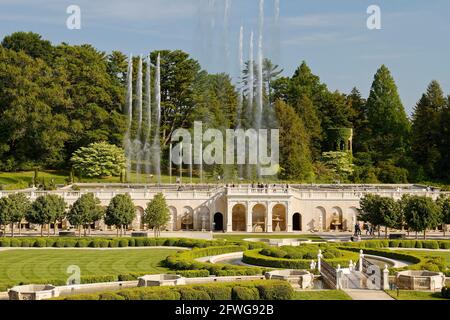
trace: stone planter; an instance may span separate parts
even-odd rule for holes
[[[407,270],[407,271],[396,272],[396,284],[399,289],[410,290],[427,290],[434,291],[441,290],[445,283],[446,279],[442,272],[436,272],[416,270]]]
[[[139,237],[143,238],[141,237],[147,238],[148,236],[148,232],[140,231],[135,231],[131,233],[131,237]]]
[[[76,236],[76,232],[74,231],[61,231],[57,234],[61,237],[74,237]]]
[[[41,300],[54,298],[59,296],[59,290],[55,286],[49,285],[35,285],[31,284],[31,285],[18,286],[14,287],[8,291],[9,300]]]
[[[275,270],[277,271],[272,271],[265,274],[266,279],[280,280],[284,280],[289,282],[294,288],[300,289],[304,289],[313,288],[314,284],[314,275],[307,271],[301,270]]]
[[[185,285],[186,283],[184,278],[178,275],[172,274],[161,274],[157,275],[149,275],[141,277],[138,280],[138,287],[164,286],[170,286]]]

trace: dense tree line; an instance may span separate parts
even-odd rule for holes
[[[114,226],[117,231],[117,235],[122,235],[133,222],[136,216],[136,209],[131,197],[127,194],[120,194],[113,197],[110,201],[109,205],[105,208],[101,206],[100,200],[91,193],[84,194],[74,202],[74,204],[68,208],[63,198],[54,194],[49,194],[37,197],[32,203],[24,194],[18,193],[0,198],[0,230],[10,224],[11,236],[14,237],[15,226],[19,225],[19,233],[22,229],[22,224],[26,221],[29,223],[40,226],[41,236],[43,236],[44,226],[47,226],[47,235],[50,234],[51,225],[54,224],[54,234],[58,233],[58,224],[66,219],[74,229],[78,230],[80,236],[83,229],[85,235],[91,231],[91,226],[97,222],[103,220],[107,226]],[[142,223],[153,229],[156,237],[160,236],[160,231],[170,220],[170,212],[165,198],[163,194],[157,194],[147,205],[142,219]]]
[[[433,80],[416,106],[411,120],[406,114],[393,77],[386,66],[381,66],[375,75],[369,97],[365,100],[356,87],[348,94],[329,90],[303,61],[291,77],[281,77],[282,68],[267,59],[263,63],[264,107],[264,122],[281,129],[281,159],[279,175],[282,179],[309,182],[322,182],[391,183],[429,181],[448,181],[450,177],[449,145],[450,127],[450,98],[445,96],[438,82]],[[34,33],[18,32],[4,38],[0,47],[0,171],[28,170],[38,168],[56,168],[69,169],[73,165],[70,160],[76,151],[95,143],[105,142],[121,147],[127,124],[124,108],[127,72],[127,56],[118,50],[108,54],[99,51],[90,45],[53,44]],[[161,54],[161,89],[162,111],[161,142],[165,153],[174,130],[181,127],[192,128],[194,120],[203,121],[205,131],[208,127],[222,129],[252,126],[251,114],[246,118],[242,116],[250,98],[239,99],[241,89],[248,96],[249,62],[239,85],[234,85],[228,74],[208,74],[195,59],[180,50],[151,52],[151,62],[154,68],[157,56]],[[345,154],[336,149],[330,132],[331,128],[353,128],[353,152]],[[223,173],[223,167],[211,166],[205,170]],[[255,88],[258,80],[255,74]]]

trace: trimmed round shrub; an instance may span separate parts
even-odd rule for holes
[[[40,247],[38,248],[46,247],[46,243],[45,239],[39,238],[40,239],[36,239],[34,243],[34,247]]]
[[[0,239],[0,247],[10,247],[11,241],[10,243],[10,239]]]
[[[177,291],[181,294],[181,300],[211,300],[211,298],[207,292],[199,290],[196,290],[192,288],[185,288],[179,287]]]
[[[277,283],[272,283],[264,285],[258,285],[257,287],[259,291],[260,298],[263,300],[291,300],[293,296],[294,292],[292,287],[289,283],[285,282],[281,282]]]
[[[287,252],[283,250],[276,248],[267,248],[260,251],[260,254],[271,257],[280,258],[284,258],[287,254]]]
[[[136,246],[136,242],[135,238],[129,238],[128,241],[128,246],[130,247],[134,247]]]
[[[100,294],[99,299],[100,300],[124,300],[126,299],[122,296],[116,293],[110,292],[106,292],[108,293],[104,293]]]
[[[101,297],[97,294],[83,294],[79,295],[75,295],[66,297],[64,300],[99,300],[100,298]]]
[[[450,241],[441,241],[439,243],[440,245],[440,249],[450,249]]]
[[[120,239],[119,242],[119,247],[128,247],[129,244],[128,239]]]
[[[80,239],[78,240],[77,241],[75,247],[81,248],[85,248],[89,246],[90,242],[90,241],[84,239]]]
[[[21,247],[31,247],[33,245],[34,241],[27,239],[21,239]]]
[[[21,241],[17,239],[13,238],[11,239],[10,240],[10,246],[13,247],[21,247]]]
[[[423,243],[423,247],[427,249],[439,249],[439,245],[437,241],[431,240],[433,241],[424,241]]]
[[[423,248],[423,246],[422,241],[416,241],[415,244],[415,248]]]
[[[208,294],[211,300],[231,300],[232,298],[232,289],[231,287],[221,286],[206,285],[204,286],[194,286],[194,289],[204,291]]]
[[[256,288],[254,288],[237,286],[232,288],[232,300],[259,300],[260,298],[259,294],[259,290]]]

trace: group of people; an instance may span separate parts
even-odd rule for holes
[[[354,231],[355,229],[353,236],[351,237],[351,241],[360,241],[361,239],[362,232],[361,225],[358,223],[356,223],[354,227]],[[370,224],[366,222],[363,225],[363,229],[365,230],[365,234],[370,236],[374,236],[375,228]],[[356,238],[357,240],[354,239]]]

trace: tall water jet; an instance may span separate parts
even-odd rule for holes
[[[154,168],[159,184],[161,183],[161,165],[160,160],[161,154],[160,135],[161,113],[161,88],[160,57],[160,53],[157,57],[156,68],[155,91],[156,114],[155,115],[155,134],[153,144],[153,150]]]
[[[225,60],[225,68],[223,69],[227,70],[229,65],[230,52],[229,45],[229,23],[231,4],[231,0],[225,0],[224,17],[224,21],[223,25],[224,29],[224,37],[223,42],[225,47],[224,49],[225,57],[224,62]]]
[[[251,31],[250,40],[249,59],[247,84],[248,88],[247,107],[246,114],[247,126],[251,126],[253,124],[254,114],[253,106],[254,102],[254,33]],[[247,179],[252,179],[252,167],[247,160],[247,171],[246,175]],[[246,155],[249,156],[249,149],[246,143]]]
[[[146,65],[145,88],[145,94],[146,116],[146,132],[144,144],[145,170],[145,174],[149,175],[151,171],[151,139],[152,117],[152,106],[151,83],[151,64],[150,53],[146,60]]]
[[[243,76],[244,72],[244,55],[243,51],[244,31],[244,27],[242,26],[240,27],[239,42],[239,79],[240,81]],[[239,95],[237,111],[237,129],[241,129],[242,127],[242,114],[244,98],[244,88],[242,84],[242,82],[239,86]],[[243,168],[242,164],[238,164],[238,178],[242,178],[243,176]]]
[[[127,161],[126,165],[127,179],[130,177],[131,169],[132,148],[131,137],[131,133],[133,113],[133,83],[132,85],[133,77],[133,57],[131,53],[128,61],[127,76],[127,84],[126,107],[126,112],[128,119],[128,125],[124,141],[125,154]]]
[[[259,7],[259,30],[258,53],[258,61],[257,66],[258,70],[257,95],[257,102],[256,119],[255,124],[256,130],[262,129],[262,119],[264,99],[263,92],[263,43],[264,21],[264,0],[260,0]],[[257,170],[257,174],[260,178],[260,164],[258,159]],[[258,145],[258,155],[259,153],[259,143]]]
[[[136,108],[138,113],[137,116],[138,125],[135,138],[133,142],[133,153],[135,158],[136,164],[136,181],[140,182],[142,154],[143,153],[142,146],[141,138],[143,110],[143,93],[142,60],[142,56],[139,56],[138,64],[138,68],[136,82],[136,93],[137,97],[136,102]]]

